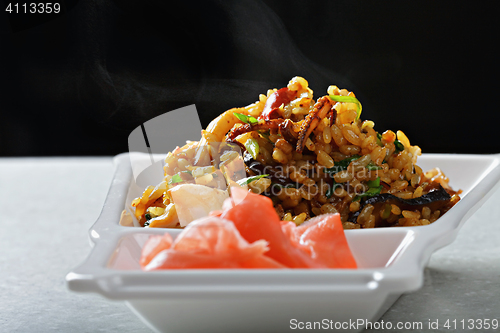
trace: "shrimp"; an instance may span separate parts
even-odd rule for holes
[[[296,148],[296,151],[300,153],[302,152],[306,141],[309,136],[312,132],[318,125],[320,121],[324,118],[331,112],[332,104],[331,100],[328,96],[324,96],[319,98],[315,105],[313,109],[306,117],[300,128],[299,136]]]

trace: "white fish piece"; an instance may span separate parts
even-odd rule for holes
[[[217,210],[221,210],[224,200],[229,197],[228,191],[197,184],[181,184],[171,189],[170,194],[173,199],[181,227],[184,227],[194,220],[207,216],[210,211]]]

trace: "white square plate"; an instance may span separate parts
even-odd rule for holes
[[[139,196],[143,189],[136,185],[132,176],[129,154],[115,156],[115,174],[101,214],[90,230],[90,238],[95,245],[87,259],[66,276],[68,288],[77,292],[95,292],[111,299],[124,300],[143,321],[155,330],[165,332],[215,332],[226,331],[249,332],[277,332],[290,330],[290,319],[313,322],[328,318],[338,323],[367,319],[375,322],[402,293],[419,289],[423,282],[423,269],[434,251],[452,242],[462,224],[477,210],[500,179],[500,155],[477,155],[425,154],[417,161],[424,171],[439,166],[451,180],[450,185],[455,189],[463,189],[462,200],[436,222],[428,226],[350,230],[346,231],[347,239],[359,266],[357,270],[338,269],[242,270],[169,270],[150,272],[142,272],[139,265],[141,248],[150,235],[168,233],[175,237],[181,230],[127,227],[119,225],[121,212],[130,204],[130,197]],[[364,328],[360,326],[351,331],[359,331]]]

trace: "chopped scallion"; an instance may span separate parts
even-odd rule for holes
[[[349,96],[329,95],[330,99],[331,99],[334,101],[340,102],[355,103],[357,104],[357,114],[356,119],[357,121],[360,117],[362,110],[362,106],[358,99],[354,97],[350,96]]]
[[[183,180],[180,175],[180,174],[176,173],[178,174],[173,175],[171,179],[170,179],[168,183],[169,185],[177,183],[184,181]]]
[[[382,138],[382,134],[381,134],[377,132],[377,138],[376,142],[379,146],[384,147],[384,144],[381,142]]]
[[[182,182],[185,181],[181,176],[180,173],[176,173],[178,174],[173,175],[171,179],[169,180],[168,185],[169,185]],[[191,175],[192,173],[191,171],[187,170],[183,171],[180,172],[185,173],[186,173]]]
[[[380,194],[381,190],[382,190],[383,186],[378,186],[380,187],[372,187],[370,188],[365,192],[356,196],[353,200],[354,201],[360,200],[361,198],[366,197],[371,197]]]
[[[382,219],[385,219],[389,218],[389,217],[391,213],[392,207],[390,204],[386,204],[383,211],[382,216],[381,214]]]
[[[383,168],[377,165],[376,165],[373,161],[369,163],[366,167],[369,171],[378,170],[382,169]]]
[[[245,123],[253,125],[258,123],[258,120],[255,118],[251,116],[249,116],[242,114],[234,112],[232,113],[241,121]]]
[[[362,199],[360,198],[367,197],[371,197],[380,194],[381,190],[382,190],[383,186],[380,185],[380,177],[377,177],[377,179],[371,181],[367,181],[367,185],[369,186],[369,189],[365,192],[361,194],[354,196],[356,197],[352,200],[355,201]]]
[[[269,132],[263,131],[257,131],[261,137],[262,136],[265,139],[271,142],[270,137],[270,136]]]
[[[380,177],[377,177],[375,180],[367,181],[367,186],[368,184],[369,188],[373,188],[381,186],[380,185]]]
[[[250,154],[253,158],[253,159],[257,159],[260,149],[259,145],[256,139],[251,138],[246,141],[244,145],[246,149]]]
[[[396,139],[394,142],[394,144],[396,148],[395,153],[400,153],[398,152],[404,151],[405,147],[404,146],[400,141]]]
[[[256,180],[262,178],[267,177],[270,175],[268,174],[265,174],[261,175],[253,176],[241,179],[237,181],[237,184],[241,186],[247,185],[248,184]]]

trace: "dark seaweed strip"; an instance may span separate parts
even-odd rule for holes
[[[352,222],[356,222],[357,218],[359,214],[365,206],[369,204],[373,205],[377,203],[384,203],[390,200],[402,204],[413,209],[417,208],[419,206],[429,205],[429,204],[440,201],[448,201],[452,198],[440,184],[439,188],[428,193],[418,198],[408,199],[403,199],[393,195],[389,193],[385,193],[374,196],[368,198],[363,201],[359,210],[354,213],[349,217],[348,221]]]

